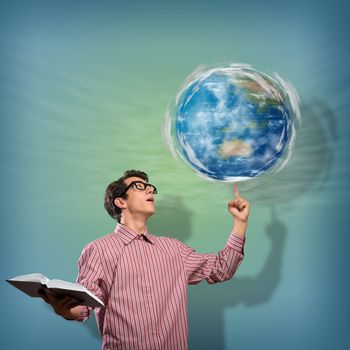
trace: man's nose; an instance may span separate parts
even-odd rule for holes
[[[147,184],[146,192],[149,193],[154,193],[154,190],[152,186],[148,185]]]

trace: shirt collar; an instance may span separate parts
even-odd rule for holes
[[[118,223],[114,231],[122,240],[125,244],[128,244],[135,239],[142,239],[143,235],[146,242],[147,241],[152,244],[154,244],[154,238],[149,233],[147,229],[147,226],[146,228],[142,235],[139,234],[134,231],[125,225],[123,224]]]

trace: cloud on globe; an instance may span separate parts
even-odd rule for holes
[[[162,129],[163,139],[176,159],[181,158],[199,175],[208,180],[231,182],[250,180],[282,169],[287,163],[291,155],[296,137],[296,130],[300,122],[300,99],[295,89],[291,83],[283,79],[276,73],[269,75],[261,72],[245,64],[233,64],[225,67],[204,68],[200,67],[188,77],[177,95],[174,103],[168,107]]]

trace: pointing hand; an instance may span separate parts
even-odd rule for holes
[[[231,214],[235,219],[235,221],[239,221],[243,223],[246,223],[248,219],[250,208],[249,202],[245,199],[241,197],[238,191],[238,187],[236,183],[234,183],[233,191],[234,195],[234,196],[233,200],[229,201],[228,205],[228,209]]]

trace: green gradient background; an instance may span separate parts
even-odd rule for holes
[[[76,263],[83,247],[88,242],[111,231],[115,224],[105,213],[102,200],[105,187],[126,169],[136,168],[145,170],[159,190],[156,215],[150,220],[149,227],[152,232],[179,238],[200,252],[218,251],[224,246],[232,225],[226,202],[232,197],[231,185],[207,182],[198,177],[182,162],[174,160],[162,142],[161,127],[165,111],[188,74],[201,64],[211,65],[232,62],[248,63],[265,72],[276,71],[293,82],[302,99],[302,124],[293,156],[286,168],[252,190],[241,190],[252,206],[244,260],[233,280],[209,287],[206,282],[189,288],[189,340],[191,349],[349,349],[348,291],[348,247],[350,242],[347,225],[349,205],[349,120],[346,108],[349,101],[349,42],[347,36],[349,10],[344,1],[310,2],[306,5],[301,2],[196,2],[148,3],[102,2],[30,2],[2,4],[0,13],[1,189],[1,279],[32,272],[41,272],[50,277],[74,280],[77,272]],[[61,320],[41,300],[31,300],[2,281],[1,349],[97,349],[101,346],[94,319],[83,324]]]

